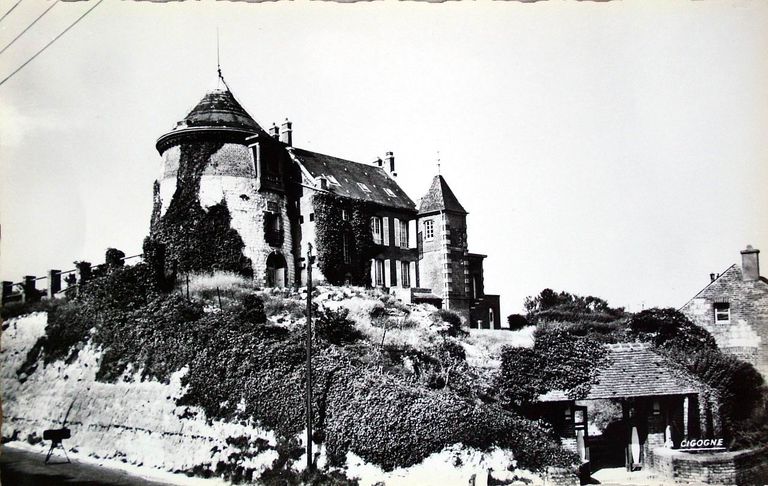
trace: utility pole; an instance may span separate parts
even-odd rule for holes
[[[306,338],[306,412],[307,438],[306,444],[307,462],[307,473],[311,472],[313,468],[312,451],[312,382],[311,363],[312,319],[312,266],[315,257],[312,254],[312,244],[308,242],[307,261],[307,315]]]

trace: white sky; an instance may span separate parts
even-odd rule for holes
[[[0,277],[17,281],[25,274],[43,275],[47,268],[70,269],[74,259],[100,263],[109,245],[137,254],[148,230],[153,184],[161,164],[153,142],[186,114],[215,82],[216,26],[220,28],[224,74],[235,95],[262,127],[289,117],[294,123],[294,145],[366,163],[390,150],[395,153],[400,183],[415,201],[426,191],[436,170],[436,151],[440,149],[443,174],[469,213],[469,250],[486,254],[486,291],[501,294],[503,315],[521,310],[524,298],[546,287],[602,297],[618,307],[680,306],[708,282],[708,275],[740,261],[739,251],[749,243],[768,252],[766,181],[768,174],[768,1],[657,2],[417,3],[179,3],[117,2],[108,0],[0,89]],[[88,8],[90,4],[62,2],[0,57],[1,79]],[[0,46],[4,46],[45,8],[43,2],[24,2],[0,24]],[[2,0],[0,13],[16,2]]]

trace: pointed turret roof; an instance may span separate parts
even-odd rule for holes
[[[223,88],[218,88],[207,92],[192,110],[169,132],[161,136],[158,140],[156,146],[161,153],[184,133],[191,132],[212,131],[237,133],[243,136],[254,135],[264,131],[239,103],[225,84]]]
[[[216,89],[205,94],[201,100],[179,124],[191,127],[197,127],[201,126],[237,128],[256,131],[263,131],[256,121],[251,117],[239,103],[228,89]]]
[[[440,211],[446,211],[467,214],[466,210],[462,206],[445,180],[441,175],[436,175],[433,180],[431,185],[425,196],[421,200],[418,214],[422,214]]]

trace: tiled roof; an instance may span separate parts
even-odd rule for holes
[[[603,369],[599,370],[597,378],[585,399],[604,399],[687,394],[697,393],[704,387],[684,372],[668,364],[663,357],[652,350],[645,343],[623,343],[607,345],[609,350],[608,363]],[[559,389],[538,397],[540,401],[559,401],[568,400],[567,394]]]
[[[422,214],[438,211],[451,211],[466,214],[467,213],[454,194],[444,179],[441,175],[435,176],[427,193],[421,200],[419,209],[419,213]]]
[[[255,131],[263,131],[257,123],[238,102],[228,89],[217,89],[207,93],[201,100],[179,124],[176,128],[197,127],[221,127],[236,128]]]
[[[386,207],[411,210],[415,210],[415,204],[391,177],[380,167],[351,161],[298,148],[291,148],[290,152],[295,160],[304,167],[311,177],[316,178],[324,175],[328,180],[328,190],[341,196],[367,201]]]

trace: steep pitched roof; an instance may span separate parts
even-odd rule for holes
[[[652,350],[644,343],[623,343],[607,345],[609,351],[608,364],[598,371],[598,376],[585,399],[605,399],[688,394],[697,393],[706,386],[699,383],[682,371],[668,364],[664,358]],[[556,390],[538,397],[540,401],[564,401],[569,399],[564,391]]]
[[[289,151],[295,161],[301,165],[313,179],[324,175],[328,180],[328,190],[340,196],[366,201],[387,207],[411,210],[415,210],[415,204],[393,179],[380,167],[356,162],[297,148],[290,148]]]
[[[462,206],[445,180],[441,175],[435,176],[429,189],[426,194],[421,200],[419,210],[419,214],[429,213],[439,211],[448,211],[467,214],[466,210]]]

